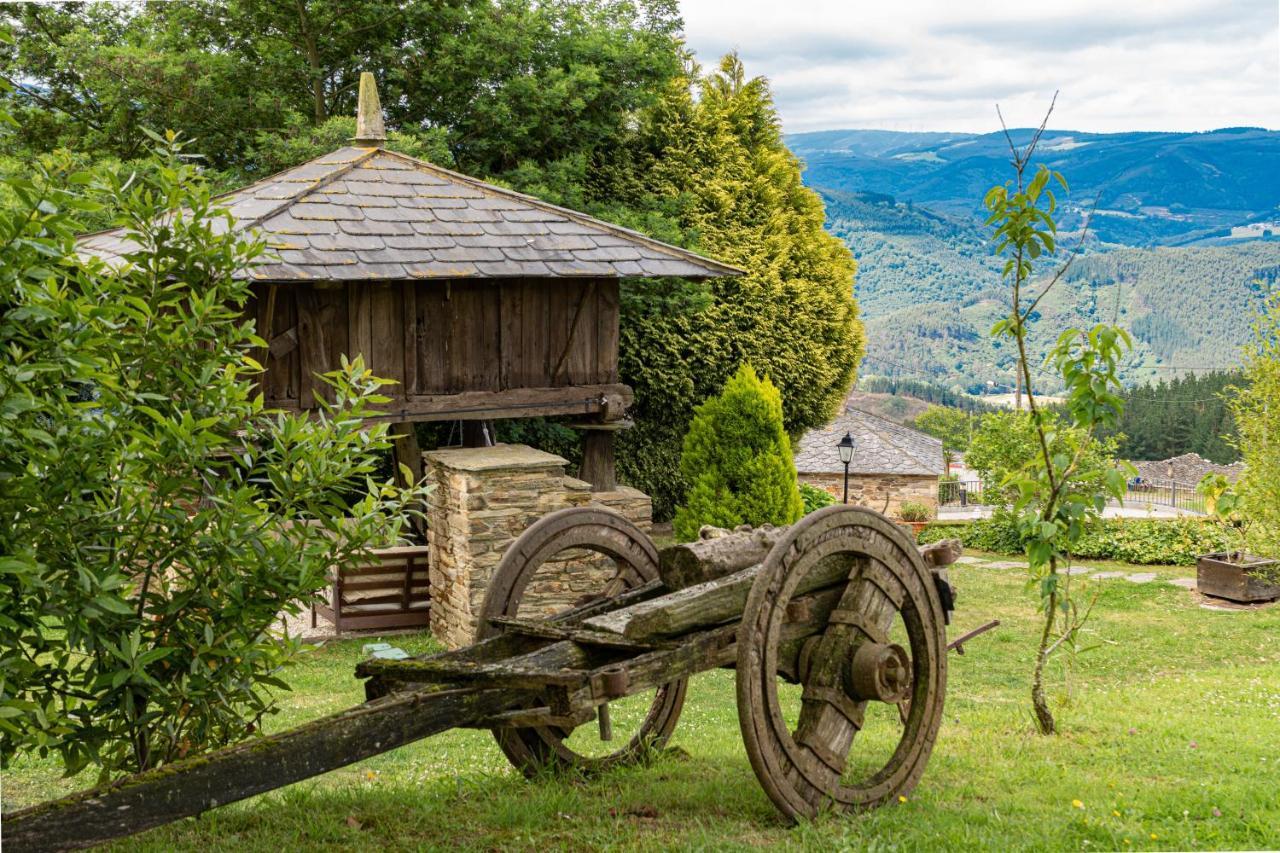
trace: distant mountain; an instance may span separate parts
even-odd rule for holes
[[[979,219],[948,214],[880,192],[851,192],[818,187],[826,206],[828,229],[849,245],[860,263],[855,288],[868,328],[868,351],[861,374],[921,378],[971,393],[1010,390],[1015,354],[988,337],[990,326],[1007,311],[1007,294]],[[1250,330],[1249,317],[1267,292],[1280,284],[1280,239],[1261,239],[1226,245],[1145,248],[1101,247],[1082,255],[1042,306],[1034,345],[1042,352],[1063,328],[1116,320],[1132,331],[1136,347],[1122,377],[1129,383],[1174,377],[1182,367],[1200,368],[1235,365]],[[1057,391],[1050,381],[1042,390]]]
[[[1200,241],[1231,239],[1232,228],[1245,229],[1236,233],[1256,237],[1272,223],[1280,223],[1280,132],[1255,128],[1229,128],[1203,133],[1142,132],[1102,134],[1048,130],[1041,141],[1038,160],[1065,174],[1072,187],[1060,225],[1066,232],[1079,228],[1084,215],[1094,208],[1091,230],[1101,242],[1134,246],[1179,245]],[[981,199],[991,185],[1008,179],[1008,147],[1004,134],[916,133],[867,130],[835,130],[788,135],[788,146],[807,163],[806,183],[827,189],[880,194],[968,221],[980,212]],[[1012,130],[1014,141],[1022,145],[1030,136],[1031,130]]]

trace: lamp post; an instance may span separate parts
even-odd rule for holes
[[[837,445],[840,458],[844,468],[844,494],[843,503],[848,504],[849,468],[853,456],[854,446],[854,441],[849,431],[845,435]]]

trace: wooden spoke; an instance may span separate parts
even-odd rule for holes
[[[791,819],[810,818],[824,808],[869,810],[911,792],[923,772],[940,724],[947,672],[943,610],[930,572],[915,547],[896,524],[873,510],[837,505],[812,514],[788,530],[771,549],[748,597],[738,638],[737,685],[739,721],[753,769],[770,799]],[[797,663],[779,658],[788,653],[782,640],[789,605],[807,576],[822,574],[837,559],[851,567],[838,586],[840,599],[827,618],[826,629],[810,642]],[[893,726],[897,744],[882,765],[868,770],[855,760],[859,737],[872,724]],[[803,691],[798,722],[793,728],[785,721],[777,695],[781,673],[798,674]],[[876,705],[896,706],[885,715]]]
[[[613,559],[617,571],[601,588],[599,595],[611,597],[658,579],[658,555],[649,537],[625,517],[602,509],[575,508],[552,513],[531,525],[507,550],[494,575],[482,607],[477,639],[484,640],[504,632],[502,621],[489,622],[492,617],[515,617],[532,579],[544,562],[569,549],[586,549]],[[652,703],[634,735],[614,750],[601,755],[586,755],[574,750],[566,743],[573,731],[558,727],[507,728],[494,729],[495,738],[510,761],[529,777],[548,767],[589,772],[641,759],[647,750],[663,747],[674,729],[684,702],[687,681],[682,679],[660,686],[654,693]],[[598,731],[612,743],[612,727],[602,725]]]

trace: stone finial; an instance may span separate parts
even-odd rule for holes
[[[385,127],[374,75],[369,72],[362,72],[360,79],[356,133],[352,140],[355,145],[376,147],[381,145],[386,139]]]

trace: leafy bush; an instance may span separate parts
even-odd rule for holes
[[[930,508],[923,504],[915,502],[905,502],[900,507],[899,512],[899,516],[903,521],[912,522],[919,522],[928,521],[932,516],[932,512]]]
[[[1017,495],[1017,489],[1006,482],[1038,458],[1040,452],[1036,430],[1030,413],[1025,411],[999,411],[984,415],[965,455],[965,465],[978,473],[983,485],[983,495],[986,503],[996,503],[1000,498],[1012,504]],[[1042,416],[1049,422],[1052,439],[1050,450],[1054,456],[1064,455],[1069,459],[1075,456],[1075,447],[1082,447],[1083,451],[1074,480],[1091,482],[1116,466],[1115,457],[1118,438],[1114,436],[1099,440],[1054,414],[1042,412]]]
[[[1249,519],[1247,544],[1255,553],[1270,557],[1280,557],[1280,440],[1276,440],[1280,432],[1280,288],[1270,295],[1255,321],[1253,338],[1244,351],[1247,385],[1235,390],[1230,407],[1239,427],[1239,447],[1247,467],[1236,487],[1241,513]]]
[[[1156,519],[1112,518],[1099,520],[1086,529],[1077,544],[1074,556],[1081,559],[1112,560],[1137,564],[1168,565],[1194,565],[1199,555],[1229,550],[1232,538],[1219,526],[1201,518]],[[966,548],[1002,554],[1019,555],[1025,552],[1013,515],[998,509],[993,517],[964,523],[948,522],[931,524],[920,533],[919,540],[922,544],[954,538],[960,538]]]
[[[767,378],[761,380],[750,366],[743,364],[721,393],[698,407],[683,446],[680,470],[691,485],[687,503],[677,509],[673,523],[678,541],[693,540],[703,524],[731,528],[741,524],[789,524],[799,519],[803,510],[789,439],[783,427],[780,393]]]
[[[825,490],[806,483],[799,483],[799,490],[803,505],[803,513],[806,515],[824,507],[835,504],[837,499]]]
[[[300,646],[276,634],[278,618],[323,587],[330,567],[351,564],[398,528],[402,500],[418,496],[372,480],[379,456],[389,446],[385,426],[362,423],[381,383],[358,362],[329,377],[335,398],[314,416],[267,413],[253,384],[252,348],[264,346],[240,313],[249,294],[243,271],[262,245],[227,231],[198,172],[172,137],[158,145],[152,170],[97,187],[84,173],[60,181],[61,164],[34,163],[31,178],[6,178],[19,206],[0,218],[0,520],[0,747],[6,763],[19,750],[59,755],[69,774],[96,762],[104,775],[156,766],[252,734],[275,708],[275,690],[288,689],[279,672]],[[119,268],[77,254],[75,212],[112,209],[135,245]]]

